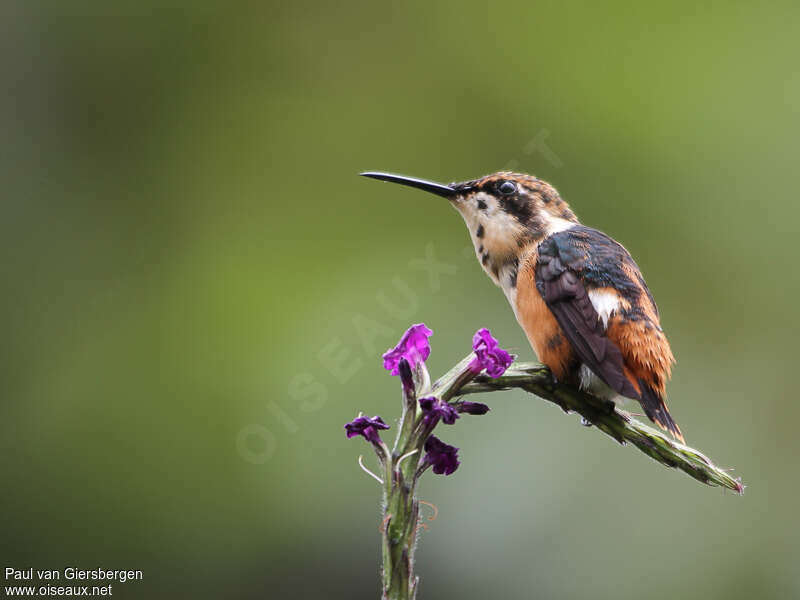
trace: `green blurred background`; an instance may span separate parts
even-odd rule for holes
[[[507,167],[551,180],[583,221],[620,239],[638,260],[656,297],[678,361],[670,392],[672,410],[690,442],[745,479],[744,497],[709,488],[613,442],[547,403],[520,393],[493,394],[488,417],[463,419],[443,437],[461,449],[462,467],[453,477],[425,476],[420,495],[441,511],[419,545],[420,598],[800,598],[800,540],[796,374],[798,218],[796,167],[800,121],[800,11],[795,4],[546,2],[247,2],[11,2],[4,3],[0,40],[2,73],[0,171],[3,183],[0,402],[2,567],[143,569],[145,580],[117,585],[114,596],[133,598],[377,598],[379,487],[356,467],[363,443],[345,439],[342,425],[360,411],[393,419],[398,413],[398,383],[381,369],[380,355],[414,321],[435,329],[430,369],[437,375],[468,352],[471,333],[484,325],[525,358],[533,356],[507,305],[471,255],[463,222],[444,200],[355,176],[361,169],[389,170],[444,181],[469,179]],[[428,251],[450,267],[433,281],[416,264]]]

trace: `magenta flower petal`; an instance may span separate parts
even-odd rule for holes
[[[366,439],[372,443],[376,444],[380,444],[381,440],[377,430],[384,430],[389,429],[389,425],[386,424],[381,417],[377,416],[370,418],[365,416],[361,416],[344,425],[348,439],[358,435],[362,435]]]
[[[435,436],[431,435],[425,443],[426,454],[423,461],[431,465],[435,474],[451,475],[457,469],[460,464],[457,454],[459,449],[443,442]]]
[[[455,407],[444,401],[435,397],[427,397],[419,399],[419,403],[424,415],[423,418],[426,424],[431,427],[435,426],[440,420],[446,424],[451,425],[460,417]]]
[[[476,332],[473,338],[473,348],[475,357],[468,367],[477,373],[485,369],[489,376],[495,378],[499,377],[503,374],[513,361],[513,357],[505,350],[499,347],[497,340],[493,337],[488,329],[482,328]]]
[[[427,339],[434,333],[428,327],[421,323],[413,325],[407,330],[401,338],[396,347],[387,351],[383,356],[383,360],[384,368],[390,371],[392,375],[399,375],[398,365],[401,359],[405,358],[412,370],[418,365],[426,361],[430,354],[430,345]]]

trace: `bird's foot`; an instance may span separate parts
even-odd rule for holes
[[[559,381],[555,374],[548,368],[546,371],[548,375],[549,380],[547,384],[548,391],[555,391],[559,383]]]

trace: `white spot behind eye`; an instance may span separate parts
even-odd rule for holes
[[[575,223],[558,217],[548,216],[546,223],[546,235],[551,235],[571,228],[575,226]]]

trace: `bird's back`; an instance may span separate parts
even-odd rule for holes
[[[663,401],[674,358],[660,323],[657,306],[636,263],[624,247],[600,231],[578,224],[570,228],[553,234],[527,248],[520,262],[514,305],[516,315],[540,361],[547,365],[558,379],[570,379],[596,393],[622,396],[639,400],[650,419],[682,439],[679,429],[670,416]]]

